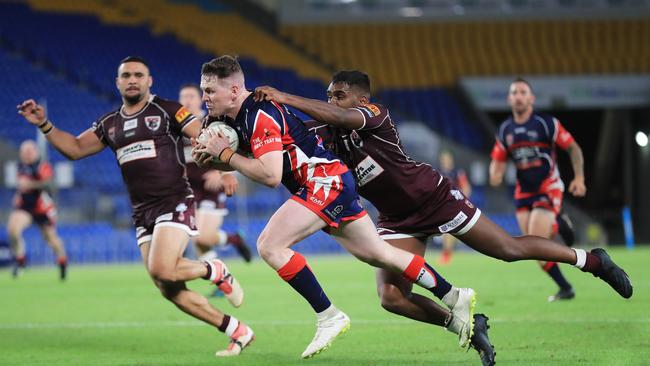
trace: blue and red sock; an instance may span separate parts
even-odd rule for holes
[[[330,301],[318,282],[315,276],[307,264],[305,259],[299,252],[295,252],[290,260],[282,267],[277,271],[278,275],[284,280],[290,284],[292,288],[302,295],[311,305],[315,312],[319,313],[332,306]]]

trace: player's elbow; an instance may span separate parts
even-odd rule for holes
[[[264,185],[265,185],[271,188],[277,188],[281,183],[281,178],[280,176],[270,175],[271,176],[267,176],[264,182],[263,181]]]

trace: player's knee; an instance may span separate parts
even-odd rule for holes
[[[7,232],[8,235],[10,240],[14,241],[19,240],[22,234],[22,230],[19,229],[14,227],[8,227]]]
[[[275,255],[277,251],[271,241],[269,237],[263,232],[258,238],[256,245],[259,256],[263,259],[268,262],[270,258],[271,258]]]
[[[211,250],[212,246],[216,244],[216,240],[210,240],[212,239],[208,237],[208,235],[199,234],[199,235],[195,240],[195,242],[196,246],[200,248],[201,250],[206,251]]]
[[[403,303],[405,299],[404,295],[398,287],[390,284],[385,284],[380,287],[379,295],[381,303],[382,308],[390,312],[395,313],[399,313]]]
[[[175,282],[176,280],[176,274],[174,270],[169,268],[165,266],[157,265],[152,265],[149,269],[149,273],[156,283],[162,284],[158,287],[160,288],[164,285]]]

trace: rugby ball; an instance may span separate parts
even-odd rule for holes
[[[208,125],[207,129],[211,129],[213,132],[217,132],[229,139],[231,149],[236,152],[238,148],[239,144],[239,139],[236,130],[225,123],[220,121],[216,121]],[[198,142],[202,144],[206,143],[208,139],[208,135],[204,133],[201,133],[198,138]]]

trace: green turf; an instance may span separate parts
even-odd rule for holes
[[[455,336],[439,328],[412,322],[385,312],[379,306],[375,295],[373,270],[348,256],[307,258],[333,302],[351,316],[352,329],[335,342],[331,349],[311,360],[300,360],[300,354],[313,336],[315,319],[307,304],[267,266],[259,261],[249,266],[232,260],[230,267],[246,290],[245,304],[234,311],[223,298],[211,300],[213,304],[249,323],[257,334],[257,341],[238,358],[216,359],[212,354],[228,343],[223,335],[183,314],[160,296],[140,266],[72,266],[68,283],[58,283],[54,267],[29,270],[17,280],[12,280],[7,270],[0,273],[0,365],[323,365],[457,365],[480,364],[475,350],[465,352],[458,348]],[[564,271],[577,290],[577,298],[570,302],[548,304],[545,298],[556,290],[550,280],[531,262],[506,264],[477,254],[457,254],[451,266],[438,268],[454,285],[475,288],[479,296],[477,311],[488,314],[492,326],[490,336],[497,349],[497,363],[503,365],[650,365],[650,249],[632,251],[614,250],[612,255],[629,273],[636,288],[632,300],[623,300],[601,281],[567,266]],[[192,282],[193,288],[205,294],[211,288],[201,280]]]

